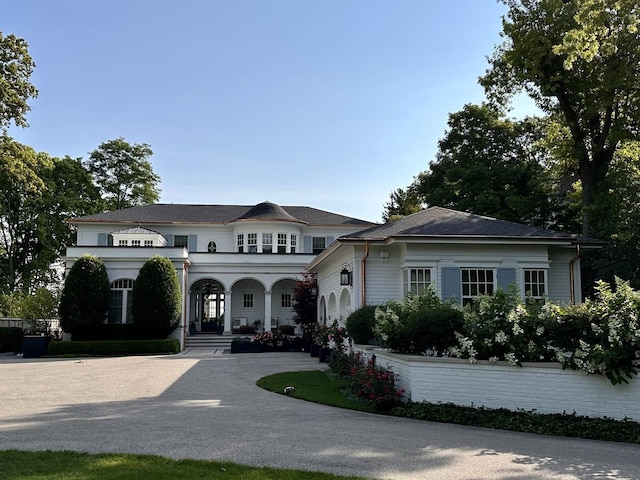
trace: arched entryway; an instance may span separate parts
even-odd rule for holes
[[[223,285],[219,281],[206,279],[199,281],[192,286],[190,298],[191,300],[191,321],[195,322],[196,330],[204,332],[215,332],[220,330],[224,325],[225,299],[225,290]]]

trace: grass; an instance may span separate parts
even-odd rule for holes
[[[541,434],[640,444],[640,423],[628,420],[616,420],[609,418],[595,418],[579,416],[574,414],[544,414],[533,411],[512,411],[505,409],[492,409],[481,407],[468,407],[451,404],[436,404],[425,402],[410,402],[405,405],[391,409],[391,415],[429,421],[440,422]],[[289,396],[313,402],[344,408],[377,413],[372,409],[359,403],[345,394],[347,381],[325,371],[285,372],[262,378],[256,383],[261,387],[274,392],[282,394],[285,386],[295,386],[295,392]]]
[[[285,372],[271,375],[258,380],[257,385],[269,391],[284,394],[284,388],[288,386],[295,386],[295,391],[289,396],[317,403],[343,408],[374,413],[375,409],[362,404],[351,398],[344,393],[348,381],[328,375],[325,371],[315,370],[311,371]]]
[[[35,452],[9,450],[0,452],[0,480],[198,480],[202,479],[213,480],[223,479],[244,480],[297,480],[301,478],[308,480],[365,480],[360,477],[346,477],[317,472],[250,467],[227,462],[218,462],[195,460],[173,460],[158,456],[121,454],[90,454],[66,451],[58,452],[49,451]]]

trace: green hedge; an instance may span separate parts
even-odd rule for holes
[[[15,327],[0,327],[0,352],[9,352],[22,353],[22,346],[23,332],[21,328]]]
[[[180,349],[180,342],[176,339],[162,339],[160,340],[122,341],[54,341],[50,343],[48,350],[48,355],[56,356],[65,355],[124,355],[147,354],[172,354],[179,353]]]

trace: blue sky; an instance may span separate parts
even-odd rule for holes
[[[23,0],[4,3],[0,17],[0,31],[24,38],[37,65],[32,80],[40,93],[27,117],[30,128],[9,130],[14,139],[55,156],[86,157],[103,142],[122,136],[131,143],[149,143],[155,153],[150,159],[155,172],[161,176],[161,203],[255,204],[267,200],[283,205],[304,205],[377,222],[393,189],[408,186],[419,172],[426,170],[445,131],[448,114],[485,98],[476,78],[483,74],[499,37],[504,6],[493,0],[164,0],[149,1]],[[527,114],[525,103],[519,110]]]

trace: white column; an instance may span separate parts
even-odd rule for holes
[[[271,321],[272,317],[271,312],[272,307],[271,296],[272,291],[265,291],[264,314],[265,314],[264,325],[264,331],[271,331],[272,326],[271,325]]]
[[[224,333],[231,333],[232,329],[232,297],[231,291],[225,291],[224,303],[225,307],[224,316]]]

